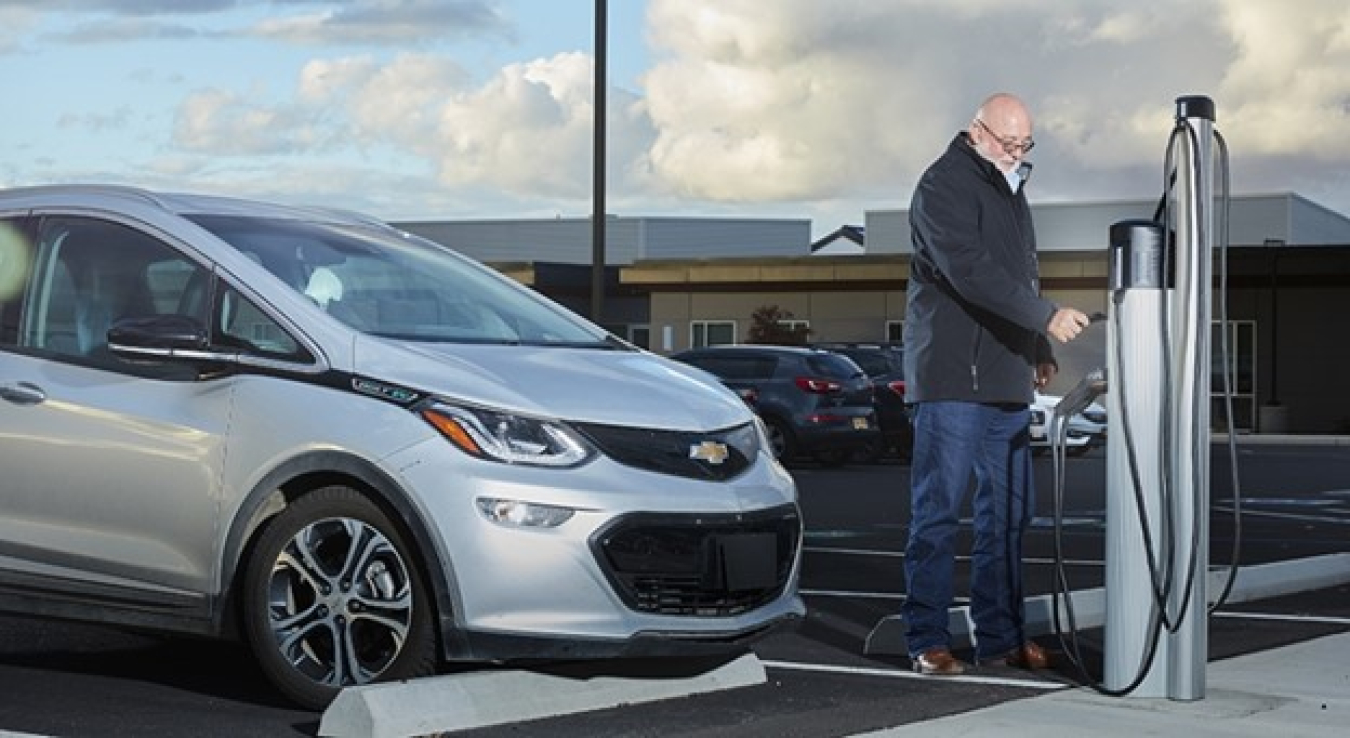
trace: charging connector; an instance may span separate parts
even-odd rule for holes
[[[1107,391],[1106,367],[1099,367],[1087,373],[1077,385],[1064,395],[1054,409],[1054,414],[1061,419],[1071,417],[1084,411],[1098,397]]]

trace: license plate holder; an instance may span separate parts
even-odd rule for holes
[[[732,592],[771,588],[776,585],[778,576],[777,539],[776,534],[764,532],[718,535],[710,538],[705,576],[705,585],[714,590]]]

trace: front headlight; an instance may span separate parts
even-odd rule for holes
[[[456,447],[474,457],[506,463],[554,467],[567,467],[579,465],[590,459],[596,452],[581,436],[561,423],[493,410],[437,402],[421,410],[420,415]]]

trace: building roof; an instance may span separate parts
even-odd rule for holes
[[[807,219],[611,216],[605,222],[605,262],[609,265],[624,265],[647,259],[711,258],[727,256],[767,257],[804,256],[810,253],[811,220]],[[591,218],[557,218],[553,219],[408,221],[391,223],[396,227],[441,243],[482,262],[542,261],[569,264],[590,264],[593,260],[593,230]]]
[[[1350,244],[1350,219],[1294,193],[1233,195],[1229,206],[1228,243],[1233,246],[1291,245],[1310,246]],[[1089,251],[1107,248],[1109,228],[1113,223],[1133,219],[1152,219],[1158,207],[1158,199],[1044,203],[1032,203],[1032,211],[1037,231],[1038,251]],[[913,253],[907,209],[870,211],[866,213],[867,253]]]
[[[827,235],[819,239],[810,245],[810,252],[814,255],[840,255],[865,253],[864,227],[855,225],[844,225]]]

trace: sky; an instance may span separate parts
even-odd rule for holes
[[[1350,2],[1334,0],[608,0],[606,212],[615,215],[810,219],[815,237],[864,221],[866,211],[907,207],[913,184],[991,92],[1010,91],[1025,99],[1036,120],[1032,203],[1157,199],[1178,96],[1203,95],[1214,99],[1236,194],[1293,192],[1350,215]],[[586,217],[592,212],[595,26],[593,0],[0,0],[0,73],[6,97],[0,163],[0,187],[67,182],[107,182],[352,208],[388,220]]]

